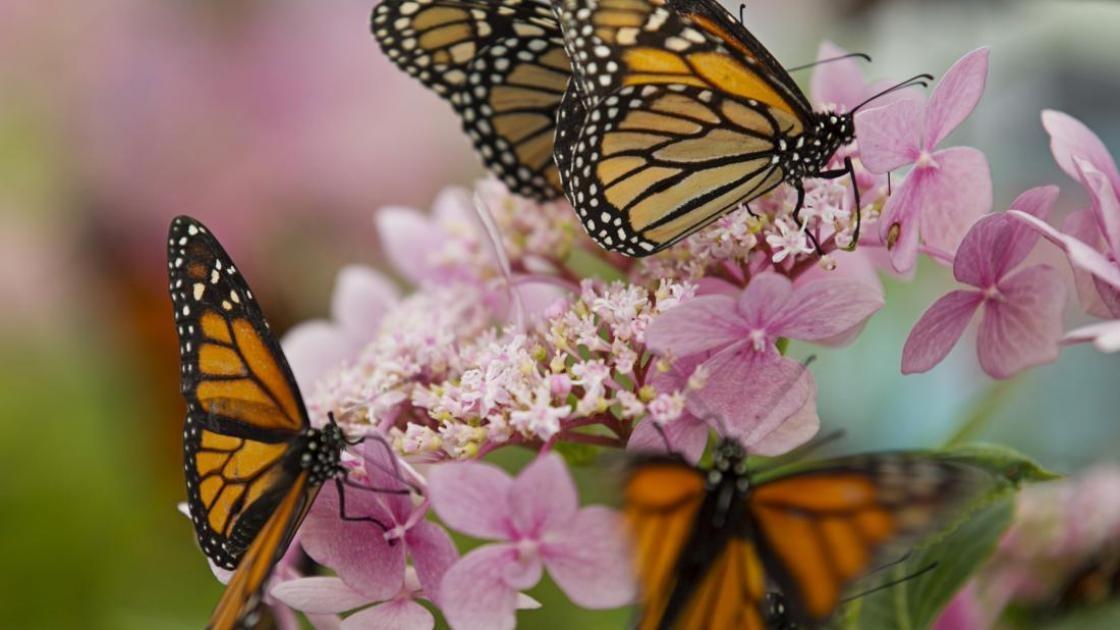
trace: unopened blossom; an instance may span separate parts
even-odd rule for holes
[[[392,282],[375,270],[361,265],[349,265],[339,272],[331,299],[331,320],[308,320],[295,326],[286,333],[280,342],[301,390],[306,393],[310,392],[316,380],[327,371],[355,358],[362,349],[376,337],[380,321],[386,312],[396,305],[400,293]]]
[[[385,442],[379,439],[370,439],[361,445],[361,465],[349,471],[349,483],[344,487],[346,513],[348,517],[374,520],[342,520],[338,491],[333,483],[323,487],[301,530],[301,544],[311,558],[333,570],[337,577],[308,577],[286,581],[272,589],[276,597],[296,609],[313,614],[338,614],[380,602],[345,619],[342,626],[369,627],[374,621],[394,618],[404,625],[379,627],[431,628],[430,619],[413,600],[420,595],[438,604],[442,576],[459,555],[444,528],[424,519],[424,506],[413,506],[403,469]],[[405,578],[409,562],[417,582],[411,585]]]
[[[441,465],[433,469],[428,482],[433,509],[449,527],[469,535],[498,542],[474,549],[450,567],[443,579],[441,605],[449,624],[457,630],[514,628],[518,592],[537,585],[545,568],[562,591],[576,604],[586,608],[611,608],[625,605],[633,599],[634,591],[621,516],[602,506],[579,507],[577,489],[561,458],[555,454],[546,454],[525,467],[515,479],[493,465],[471,462]]]
[[[700,357],[709,375],[704,390],[690,394],[688,408],[693,415],[710,422],[721,421],[723,432],[736,438],[757,454],[774,454],[783,452],[812,437],[820,424],[815,412],[815,385],[809,372],[798,362],[781,355],[776,345],[779,338],[814,341],[831,339],[861,325],[884,304],[880,295],[866,284],[841,278],[822,279],[795,288],[790,280],[774,273],[755,276],[739,296],[714,295],[700,296],[656,318],[647,333],[647,341],[652,350],[679,358]]]
[[[1090,314],[1107,320],[1071,331],[1066,336],[1067,343],[1092,342],[1103,352],[1120,352],[1120,195],[1120,174],[1113,159],[1099,138],[1082,123],[1064,113],[1049,111],[1043,113],[1043,123],[1051,137],[1054,156],[1060,166],[1084,186],[1091,200],[1090,208],[1071,215],[1065,222],[1065,232],[1060,232],[1038,218],[1016,213],[1017,217],[1063,250],[1075,271],[1079,296],[1083,305]]]
[[[992,184],[987,158],[978,150],[966,147],[939,149],[939,144],[971,114],[983,94],[987,76],[989,50],[982,48],[966,55],[948,70],[926,103],[912,99],[902,99],[888,105],[860,111],[855,120],[863,166],[875,173],[886,173],[909,165],[913,167],[903,183],[897,187],[887,203],[879,226],[880,237],[890,250],[892,265],[900,272],[909,271],[916,262],[920,242],[952,256],[970,226],[993,206]]]
[[[947,356],[977,311],[983,312],[977,346],[981,366],[993,378],[1008,378],[1024,369],[1054,360],[1058,357],[1066,292],[1063,280],[1054,269],[1044,264],[1018,269],[1039,240],[1039,235],[1006,213],[983,218],[967,234],[954,260],[954,277],[971,288],[952,291],[933,304],[912,330],[903,351],[902,370],[905,374],[930,370]],[[1029,216],[1046,217],[1058,195],[1057,187],[1044,187],[1026,191],[1011,206]]]

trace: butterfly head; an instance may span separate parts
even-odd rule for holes
[[[816,113],[813,125],[800,135],[780,139],[778,143],[780,154],[778,158],[790,180],[812,177],[825,170],[838,150],[854,141],[855,137],[853,118],[851,114],[835,112]]]
[[[741,475],[746,473],[746,451],[738,441],[733,439],[723,439],[716,447],[713,453],[713,460],[712,469],[721,473]]]

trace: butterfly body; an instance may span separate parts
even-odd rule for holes
[[[177,217],[170,226],[168,241],[169,285],[180,346],[181,390],[187,408],[184,425],[184,463],[189,511],[201,549],[216,566],[235,571],[211,619],[210,628],[252,627],[258,618],[258,607],[273,567],[283,555],[323,483],[346,474],[339,461],[346,442],[341,429],[332,422],[319,429],[312,427],[295,379],[281,349],[248,286],[228,255],[206,227],[189,217]]]
[[[845,588],[887,560],[884,552],[936,527],[949,508],[969,488],[975,471],[967,466],[916,456],[890,453],[847,457],[820,463],[795,472],[760,479],[748,469],[743,448],[729,439],[716,446],[711,467],[703,470],[671,456],[639,459],[626,483],[624,507],[633,537],[635,566],[644,601],[639,629],[717,629],[812,628],[824,625],[842,601]]]

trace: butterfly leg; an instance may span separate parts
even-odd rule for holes
[[[806,193],[802,184],[798,182],[795,187],[797,194],[797,200],[793,214],[794,222],[803,230],[810,240],[813,245],[818,257],[823,257],[824,253],[818,240],[815,234],[807,229],[807,225],[802,223],[800,214],[804,206]]]
[[[856,216],[856,223],[851,244],[843,249],[847,251],[854,251],[858,245],[861,227],[862,218],[861,207],[862,207],[859,187],[853,163],[850,156],[845,158],[843,168],[821,172],[816,176],[821,179],[838,179],[844,177],[850,177],[854,200],[854,204],[853,208]]]
[[[358,516],[348,515],[346,510],[345,493],[345,486],[342,478],[336,477],[335,480],[339,501],[339,514],[341,520],[351,522],[368,522],[375,525],[384,531],[388,531],[388,527],[378,519],[370,516]]]

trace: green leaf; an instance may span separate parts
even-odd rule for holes
[[[940,459],[956,461],[980,468],[1018,487],[1022,482],[1042,482],[1057,479],[1062,476],[1045,469],[1029,458],[1006,446],[989,444],[974,444],[937,451],[931,454]]]
[[[993,552],[1002,534],[1011,523],[1014,511],[1016,489],[1023,483],[1048,480],[1058,477],[1012,449],[994,445],[970,445],[941,451],[915,452],[910,455],[966,464],[987,473],[991,477],[955,509],[955,514],[939,529],[929,534],[915,544],[906,560],[873,579],[865,579],[855,588],[870,593],[854,601],[838,614],[836,626],[848,629],[885,630],[910,630],[929,627],[944,607]]]
[[[558,442],[553,446],[553,450],[561,455],[567,464],[572,467],[583,467],[592,465],[596,463],[599,453],[599,449],[591,445],[569,442]]]
[[[911,630],[929,627],[943,608],[991,554],[1005,529],[1010,525],[1014,511],[1014,500],[1010,492],[1005,492],[1004,497],[971,514],[936,543],[918,547],[906,561],[891,569],[869,588],[886,587],[856,601],[860,604],[858,618],[847,617],[844,627],[871,630]],[[935,568],[910,579],[905,579],[931,567]],[[900,580],[897,584],[886,586]]]
[[[1108,604],[1075,610],[1042,624],[1031,624],[1043,630],[1113,630],[1120,627],[1120,601]]]

